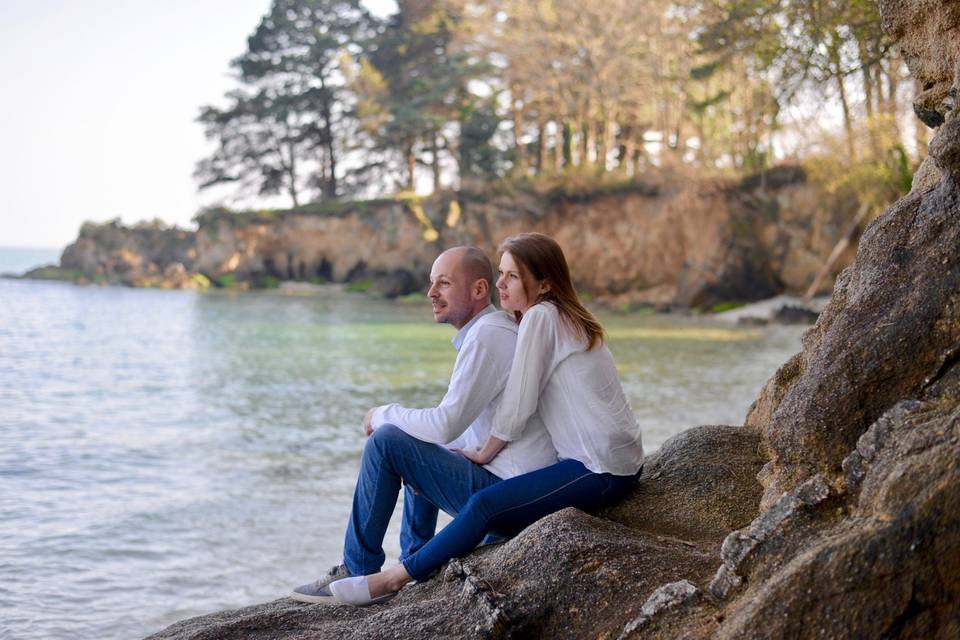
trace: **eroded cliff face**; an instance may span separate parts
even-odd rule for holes
[[[100,225],[86,223],[82,226],[77,240],[66,248],[61,257],[60,268],[83,273],[90,280],[111,282],[141,287],[154,286],[173,288],[183,288],[192,286],[190,267],[197,258],[194,233],[185,230],[165,227],[158,224],[145,224],[132,227],[123,226],[117,219]]]
[[[924,86],[942,86],[951,70],[944,101],[933,106],[943,118],[929,149],[935,173],[873,223],[863,237],[854,263],[840,276],[832,300],[803,341],[803,349],[772,378],[752,408],[745,427],[699,427],[679,435],[648,460],[639,487],[621,506],[593,516],[569,509],[543,519],[504,545],[485,548],[448,565],[442,576],[406,589],[390,604],[366,609],[298,605],[287,600],[185,621],[157,634],[154,638],[534,638],[894,638],[953,639],[960,636],[960,122],[955,101],[960,85],[956,34],[960,28],[959,4],[882,0],[884,19],[918,55],[907,60]],[[925,65],[930,55],[953,57]]]
[[[497,244],[512,233],[537,230],[554,236],[565,249],[580,289],[618,306],[641,302],[662,306],[708,306],[719,302],[756,300],[782,292],[802,293],[811,284],[841,234],[849,212],[825,209],[818,189],[807,184],[801,168],[782,167],[738,184],[666,174],[650,177],[650,183],[634,183],[615,193],[590,193],[559,197],[517,189],[504,194],[445,194],[414,204],[385,200],[372,203],[346,203],[334,211],[289,210],[265,215],[209,214],[201,217],[198,231],[190,238],[181,238],[182,232],[167,230],[167,243],[134,228],[125,240],[115,224],[106,225],[100,239],[92,226],[65,253],[61,266],[127,284],[150,284],[167,270],[246,282],[264,279],[339,282],[365,280],[387,295],[400,295],[424,288],[432,262],[443,249],[460,244],[475,244],[495,255]],[[852,259],[852,252],[834,267],[838,270]],[[172,286],[191,282],[180,277]]]

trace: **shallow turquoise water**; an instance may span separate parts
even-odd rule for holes
[[[83,287],[54,283],[0,280],[0,612],[0,638],[135,638],[154,632],[181,618],[281,597],[337,560],[363,438],[358,423],[368,407],[390,401],[423,406],[436,403],[444,391],[454,357],[451,327],[432,324],[426,304],[387,302],[331,290],[311,297],[266,293],[231,294]],[[647,449],[652,451],[668,437],[698,423],[739,423],[764,382],[799,346],[799,328],[735,329],[692,319],[639,316],[604,316],[626,389],[644,430]],[[387,535],[388,553],[396,554],[396,528]]]

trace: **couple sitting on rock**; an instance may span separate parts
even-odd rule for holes
[[[388,600],[411,580],[425,580],[451,558],[465,556],[488,536],[512,536],[542,517],[566,507],[595,509],[620,499],[636,484],[644,460],[639,426],[624,394],[599,321],[577,299],[562,249],[548,236],[530,233],[510,237],[501,244],[500,275],[496,282],[503,312],[492,307],[493,268],[487,256],[475,247],[459,247],[443,252],[432,265],[429,294],[435,320],[453,325],[459,330],[452,342],[458,351],[448,391],[435,409],[409,409],[393,403],[370,410],[363,423],[367,436],[344,543],[343,562],[313,583],[296,588],[290,597],[303,602],[335,602],[360,606]],[[400,564],[381,572],[385,558],[383,541],[401,486],[405,485]],[[455,518],[435,536],[438,508]]]

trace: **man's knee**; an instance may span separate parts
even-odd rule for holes
[[[412,438],[398,427],[392,424],[384,424],[373,432],[368,438],[364,448],[364,455],[375,455],[381,457],[388,456],[391,452],[408,443]]]
[[[379,444],[383,444],[391,442],[404,440],[412,438],[397,426],[392,424],[387,423],[376,429],[369,437],[369,441]]]

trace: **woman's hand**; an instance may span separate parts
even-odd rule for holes
[[[499,453],[506,445],[506,441],[490,436],[482,449],[478,451],[460,450],[462,455],[476,464],[482,465],[489,464]]]
[[[469,460],[479,465],[488,464],[480,456],[480,451],[474,450],[460,449],[459,453]]]

